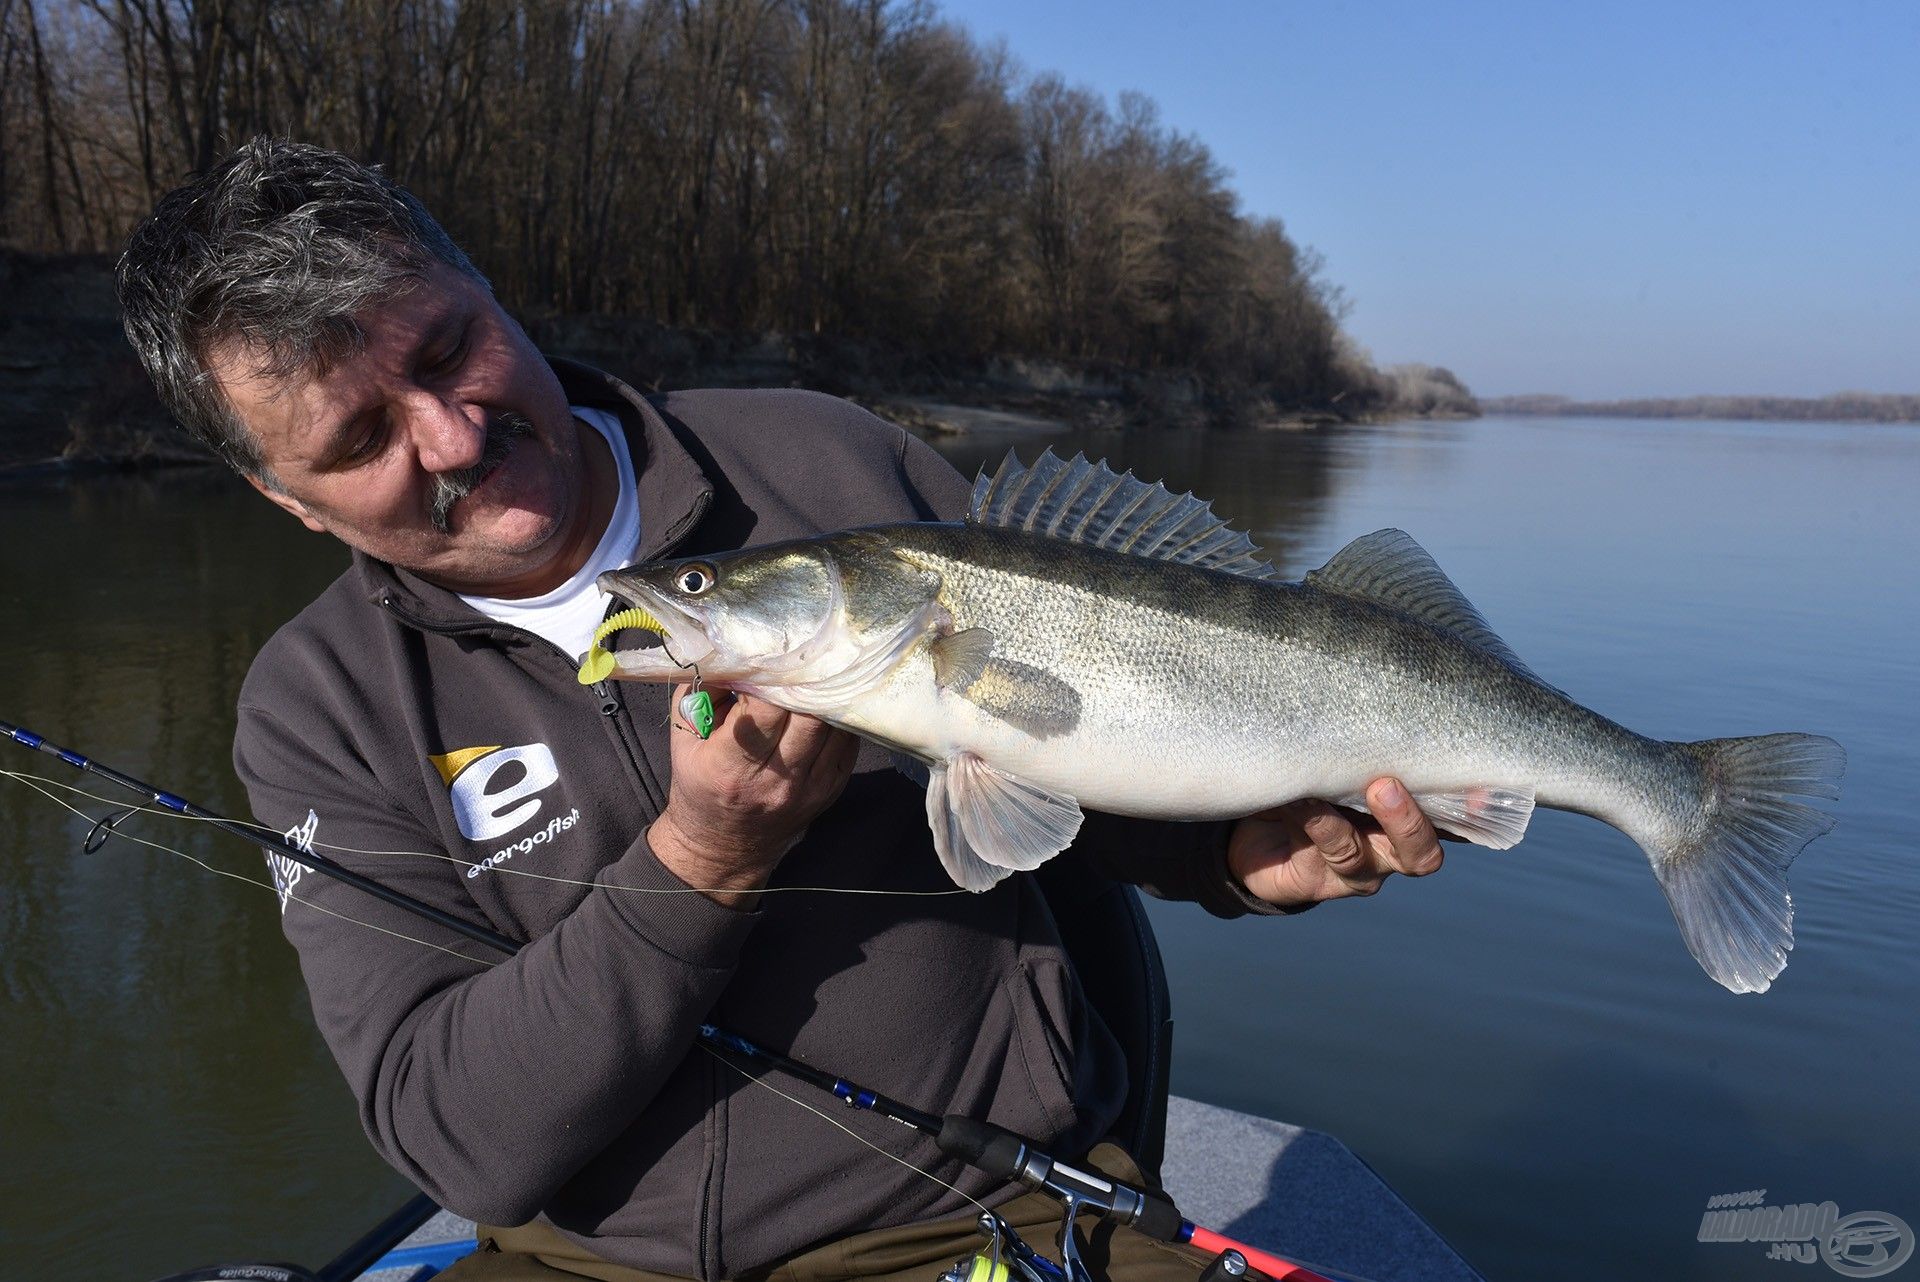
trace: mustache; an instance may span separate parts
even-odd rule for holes
[[[430,512],[432,523],[443,534],[450,534],[450,514],[452,506],[480,485],[507,456],[516,440],[535,434],[534,426],[525,416],[509,411],[490,419],[487,424],[482,456],[474,465],[454,471],[436,474]]]

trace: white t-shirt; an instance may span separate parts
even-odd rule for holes
[[[593,635],[605,617],[612,598],[595,583],[600,572],[627,566],[636,552],[641,529],[633,462],[620,423],[613,415],[598,409],[574,406],[570,409],[575,418],[593,427],[606,439],[617,467],[617,503],[608,526],[587,562],[564,584],[538,597],[511,599],[461,595],[463,601],[491,619],[540,635],[577,660],[589,649]]]

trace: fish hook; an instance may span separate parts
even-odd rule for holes
[[[679,720],[669,717],[669,725],[694,733],[703,740],[710,737],[715,725],[714,699],[703,687],[704,678],[697,662],[683,663],[667,649],[663,636],[662,647],[676,665],[693,673],[691,688],[678,702]]]

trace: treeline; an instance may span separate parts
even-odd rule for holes
[[[1484,399],[1479,404],[1486,414],[1732,420],[1905,422],[1920,421],[1920,395],[1843,392],[1823,397],[1736,396],[1712,395],[1678,398],[1646,398],[1611,401],[1578,401],[1559,395],[1533,394]]]
[[[111,251],[162,191],[256,131],[318,142],[380,164],[424,199],[490,276],[507,305],[526,312],[638,315],[675,327],[837,337],[965,358],[1016,355],[1197,376],[1210,396],[1367,411],[1394,388],[1342,339],[1337,292],[1278,222],[1241,216],[1224,172],[1201,141],[1164,127],[1149,99],[1126,94],[1114,105],[1053,75],[1024,76],[1001,47],[981,47],[923,3],[876,0],[356,0],[0,0],[0,239],[29,250]]]

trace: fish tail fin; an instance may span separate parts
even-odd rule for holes
[[[1663,829],[1658,837],[1641,840],[1690,952],[1711,977],[1732,992],[1764,992],[1785,967],[1792,940],[1792,905],[1786,882],[1786,869],[1805,846],[1834,827],[1834,819],[1801,798],[1837,799],[1847,757],[1839,744],[1823,736],[1789,733],[1671,744],[1700,767],[1704,787],[1687,825]]]

